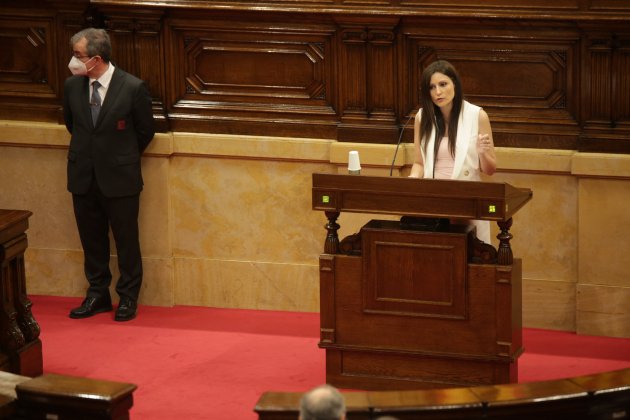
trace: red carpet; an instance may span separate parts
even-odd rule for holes
[[[113,322],[113,312],[82,320],[71,320],[67,315],[71,308],[80,304],[81,299],[41,296],[32,296],[33,312],[42,330],[44,372],[90,377],[138,384],[130,417],[135,420],[211,419],[215,420],[256,419],[253,408],[260,395],[266,391],[304,391],[325,381],[324,351],[317,347],[319,335],[319,314],[177,306],[173,308],[140,306],[138,319],[125,323]],[[562,378],[630,367],[630,340],[576,335],[569,333],[525,328],[524,335],[525,354],[519,359],[519,376],[521,382]]]

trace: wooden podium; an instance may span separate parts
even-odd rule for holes
[[[324,211],[328,219],[324,253],[320,257],[320,347],[326,350],[326,381],[342,389],[389,390],[481,385],[517,382],[517,359],[522,352],[521,285],[521,260],[513,258],[510,245],[512,216],[533,197],[531,190],[513,187],[505,183],[494,183],[346,175],[313,174],[313,209]],[[371,220],[359,232],[339,242],[337,219],[341,211],[405,216],[399,221]],[[474,225],[466,223],[466,219],[495,220],[500,228],[498,250],[476,239]],[[462,220],[461,224],[448,221]]]

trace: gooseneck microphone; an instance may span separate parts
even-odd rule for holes
[[[394,155],[391,165],[390,170],[390,174],[388,175],[392,176],[395,162],[398,150],[401,143],[405,128],[409,123],[415,116],[415,114],[412,114],[406,122],[402,128],[398,139],[397,144]]]

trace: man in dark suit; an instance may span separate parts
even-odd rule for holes
[[[64,90],[64,117],[66,126],[71,135],[68,157],[67,181],[68,189],[72,194],[75,217],[84,253],[84,269],[89,285],[85,298],[80,306],[71,310],[70,318],[84,318],[113,309],[109,289],[112,277],[109,267],[110,246],[108,232],[111,227],[117,250],[120,275],[115,288],[120,300],[115,316],[115,321],[127,321],[136,317],[138,297],[142,281],[142,267],[138,228],[139,196],[143,186],[141,171],[141,155],[152,139],[155,133],[150,94],[144,82],[116,67],[110,61],[111,43],[106,30],[89,28],[76,33],[70,40],[73,56],[68,66],[74,75],[66,80]]]

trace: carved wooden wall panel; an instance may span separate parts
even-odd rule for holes
[[[601,148],[614,152],[622,152],[627,153],[630,148],[630,30],[629,25],[621,26],[610,26],[605,30],[588,25],[584,27],[586,34],[583,44],[583,94],[585,98],[583,109],[584,128],[580,140],[579,150],[597,151]]]
[[[367,71],[366,67],[367,59],[367,31],[364,27],[348,28],[341,29],[342,48],[339,59],[340,75],[340,79],[344,81],[345,90],[342,102],[343,113],[341,117],[343,121],[350,125],[352,121],[367,120],[367,94],[366,90],[367,82]]]
[[[311,135],[316,137],[323,132],[334,136],[336,121],[334,84],[332,78],[332,55],[334,28],[326,24],[312,25],[272,22],[248,22],[246,26],[230,20],[215,19],[203,21],[203,25],[184,19],[169,20],[167,29],[171,46],[167,54],[167,72],[171,90],[169,100],[169,113],[174,128],[183,127],[207,131],[264,133],[305,136]],[[282,129],[275,123],[279,120],[287,123]],[[192,122],[201,118],[199,125]]]
[[[5,16],[0,17],[0,43],[2,50],[0,57],[0,107],[1,111],[10,110],[16,117],[28,120],[40,118],[47,118],[55,120],[59,106],[60,88],[59,78],[56,69],[56,58],[54,54],[56,49],[55,31],[53,18],[49,16]],[[27,97],[36,111],[35,115],[22,107],[22,100]]]
[[[431,233],[404,235],[397,232],[363,227],[361,234],[363,257],[363,311],[367,313],[400,315],[468,320],[467,303],[469,295],[466,266],[467,256],[468,233],[454,232],[447,237]]]
[[[340,37],[339,50],[339,93],[341,101],[338,137],[353,141],[388,143],[395,142],[398,136],[397,121],[397,82],[396,73],[397,63],[395,26],[399,19],[385,19],[379,22],[376,18],[367,23],[346,18],[338,21]]]
[[[630,123],[630,78],[622,75],[630,75],[630,35],[624,39],[620,41],[617,53],[613,58],[613,66],[615,69],[613,76],[613,103],[617,105],[613,111],[612,119],[615,125],[619,125],[623,124],[627,127]]]
[[[28,9],[20,0],[4,0],[0,5],[0,41],[4,50],[0,62],[0,118],[61,122],[62,89],[70,56],[68,39],[84,26],[106,27],[112,37],[114,63],[147,81],[153,96],[153,108],[159,130],[307,137],[365,142],[395,143],[402,128],[419,107],[419,80],[423,68],[437,57],[452,61],[461,73],[467,99],[485,108],[491,118],[497,146],[574,149],[588,151],[630,153],[630,4],[625,0],[396,0],[293,0],[267,1],[144,0],[32,0]],[[412,141],[412,128],[409,123],[404,132],[404,141]]]

